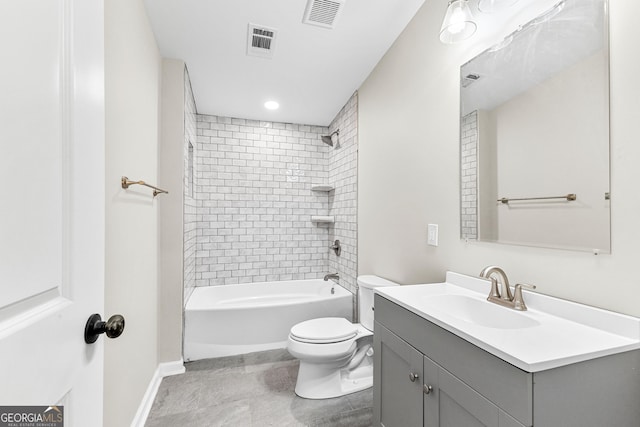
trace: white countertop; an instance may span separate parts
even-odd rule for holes
[[[640,348],[640,319],[556,298],[529,292],[522,292],[529,310],[521,312],[486,301],[490,286],[488,281],[479,278],[448,272],[444,283],[376,288],[377,293],[407,309],[527,372],[536,372]],[[498,315],[501,324],[496,327],[484,326],[457,315],[453,315],[437,301],[442,301],[442,295],[457,295],[467,297],[495,307],[486,307],[474,302],[473,306],[485,308]],[[508,319],[518,320],[515,324],[522,324],[528,327],[513,327]]]

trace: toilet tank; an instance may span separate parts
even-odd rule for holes
[[[374,328],[374,288],[385,286],[397,286],[398,284],[373,275],[365,275],[357,277],[358,291],[358,304],[359,320],[360,324],[372,332]]]

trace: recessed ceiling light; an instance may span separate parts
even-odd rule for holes
[[[268,101],[264,103],[264,107],[267,109],[271,110],[275,110],[279,108],[279,103],[275,101]]]

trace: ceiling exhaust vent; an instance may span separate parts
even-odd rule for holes
[[[345,0],[308,0],[303,19],[303,23],[309,24],[331,29],[334,28],[336,22],[344,6]]]
[[[480,75],[476,74],[468,74],[462,78],[462,82],[461,83],[463,88],[465,88],[469,86],[480,79],[481,77]]]
[[[247,49],[247,54],[251,56],[255,56],[267,58],[272,58],[275,46],[275,40],[277,33],[276,29],[260,25],[249,23],[248,26]]]

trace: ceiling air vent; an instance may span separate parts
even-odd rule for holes
[[[462,82],[461,83],[463,88],[465,88],[469,86],[480,79],[481,77],[480,75],[476,74],[468,74],[462,78]]]
[[[344,5],[345,0],[309,0],[306,7],[303,19],[303,23],[314,25],[326,28],[334,28],[335,24]]]
[[[270,58],[273,56],[275,45],[275,38],[277,34],[277,30],[275,29],[260,25],[249,23],[248,27],[247,50],[247,54],[251,56],[256,56]]]

